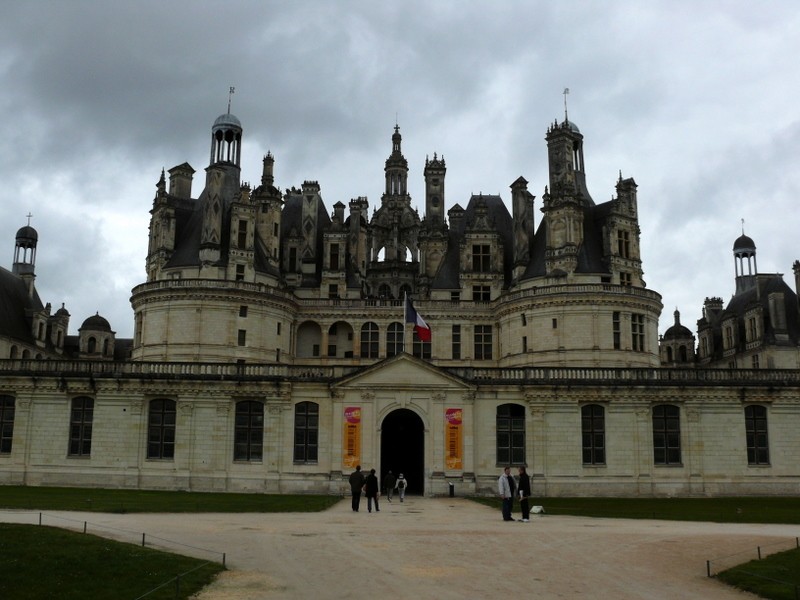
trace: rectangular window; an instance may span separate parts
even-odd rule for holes
[[[491,290],[490,286],[479,285],[475,285],[472,289],[473,301],[478,302],[487,302],[491,300]]]
[[[147,459],[174,459],[176,425],[176,401],[167,399],[151,400],[149,407]]]
[[[652,413],[653,435],[654,463],[658,465],[681,465],[680,414],[679,407],[674,405],[659,405],[654,407]]]
[[[491,246],[486,244],[472,244],[472,267],[474,272],[489,272],[491,269]]]
[[[474,325],[474,358],[477,360],[492,360],[492,325]]]
[[[10,454],[12,448],[13,434],[15,415],[15,401],[14,397],[6,395],[0,395],[0,454]]]
[[[745,407],[745,414],[746,436],[748,464],[752,466],[757,465],[769,465],[769,459],[768,437],[767,418],[767,409],[763,406],[752,405]]]
[[[330,284],[329,287],[328,293],[328,297],[331,299],[335,299],[339,297],[338,288],[338,284]]]
[[[320,348],[319,344],[314,344],[312,347],[312,356],[315,357],[319,357],[320,355]]]
[[[621,349],[621,327],[620,312],[613,312],[612,319],[613,348],[617,350]]]
[[[316,463],[318,459],[319,417],[319,404],[312,402],[300,402],[295,407],[294,444],[294,457],[293,459],[295,463]]]
[[[277,223],[274,223],[273,226],[273,235],[274,237],[278,237],[279,233],[279,227]]]
[[[86,397],[80,397],[72,400],[71,409],[70,422],[69,456],[90,456],[91,451],[92,430],[94,399]]]
[[[461,325],[452,325],[451,336],[452,341],[451,345],[452,351],[452,359],[461,359]]]
[[[330,244],[330,270],[339,270],[339,244]]]
[[[461,292],[459,291],[451,291],[450,294],[450,298],[451,302],[460,302],[461,296]]]
[[[621,258],[630,258],[630,236],[628,231],[618,231],[617,239],[618,245],[618,253]]]
[[[236,281],[242,281],[244,280],[245,270],[245,265],[236,265],[236,275],[235,277]]]
[[[423,359],[431,359],[431,342],[420,340],[415,330],[413,333],[413,343],[412,348],[413,356]]]
[[[630,273],[624,272],[620,272],[619,277],[620,275],[620,285],[630,287],[632,284],[632,278]]]
[[[632,350],[642,352],[645,350],[644,315],[640,314],[631,314],[631,324]]]
[[[605,435],[604,408],[599,405],[588,405],[582,407],[581,411],[582,421],[582,452],[584,465],[601,465],[605,464]]]
[[[293,272],[297,271],[298,267],[297,262],[297,248],[291,247],[289,250],[289,256],[287,269],[289,272]]]
[[[757,354],[753,355],[751,360],[753,369],[759,369],[760,367],[759,360],[759,356],[760,355]]]
[[[239,220],[238,227],[238,241],[237,239],[239,249],[245,249],[247,246],[247,220]]]
[[[238,329],[238,338],[237,340],[238,346],[245,346],[246,344],[246,330],[244,330],[240,329],[239,331]]]
[[[280,336],[281,334],[281,323],[279,322],[277,323],[276,324],[276,335]]]
[[[522,326],[527,326],[527,319],[525,314],[523,312],[521,315],[521,321]]]
[[[557,318],[553,318],[552,321],[552,329],[557,329],[558,325],[558,321]]]
[[[497,464],[502,466],[519,465],[525,464],[525,410],[523,406],[512,404],[505,404],[497,407],[496,418],[496,446]]]
[[[236,403],[234,434],[234,461],[261,461],[263,457],[264,407],[262,403],[254,401],[241,401]]]
[[[524,336],[522,338],[522,351],[523,353],[527,353],[528,351],[527,338],[528,337]]]
[[[248,310],[248,306],[240,306],[239,311],[239,317],[247,317]]]

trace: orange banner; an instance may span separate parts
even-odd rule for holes
[[[360,464],[361,415],[361,407],[345,407],[344,412],[343,451],[343,464],[346,469],[353,469]]]
[[[448,408],[445,412],[445,427],[446,455],[445,459],[446,469],[451,470],[459,470],[463,468],[463,460],[462,425],[463,410],[459,408]]]

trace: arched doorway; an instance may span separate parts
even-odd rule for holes
[[[381,430],[381,482],[390,469],[397,478],[399,473],[403,473],[408,482],[407,494],[422,494],[424,490],[424,426],[420,416],[408,409],[399,409],[392,412],[384,419]]]

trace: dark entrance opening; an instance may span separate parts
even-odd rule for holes
[[[409,409],[399,409],[392,412],[384,419],[381,430],[381,482],[390,469],[396,478],[402,472],[408,481],[407,493],[420,494],[424,493],[424,426],[421,418]]]

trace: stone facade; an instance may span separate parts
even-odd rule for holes
[[[394,128],[382,196],[370,219],[369,201],[362,196],[326,209],[319,181],[280,190],[275,184],[275,156],[264,156],[261,184],[253,189],[241,181],[242,122],[228,112],[212,126],[210,161],[202,191],[192,197],[194,169],[185,162],[160,175],[152,207],[145,281],[133,289],[134,339],[119,339],[99,314],[85,319],[76,337],[67,335],[70,313],[42,305],[34,286],[37,234],[29,225],[19,231],[13,271],[0,270],[5,313],[0,318],[0,394],[0,483],[222,491],[347,493],[346,477],[356,464],[407,475],[412,493],[445,494],[452,483],[460,493],[493,494],[499,470],[506,464],[528,464],[536,495],[681,495],[798,494],[800,474],[793,451],[800,443],[800,369],[797,295],[777,277],[737,271],[737,294],[725,311],[708,305],[698,328],[701,351],[676,310],[674,325],[658,340],[661,297],[643,282],[636,182],[619,176],[612,200],[596,205],[586,187],[583,135],[569,119],[551,124],[546,134],[549,168],[538,227],[534,221],[535,200],[523,176],[510,184],[510,211],[499,196],[478,194],[445,210],[446,159],[436,153],[424,161],[425,212],[422,218],[412,206],[399,126]],[[407,317],[411,303],[433,331],[430,343],[420,338]],[[755,246],[738,239],[733,255],[740,263],[755,257]],[[726,326],[743,328],[741,344],[724,345]],[[764,360],[753,370],[754,352]]]

